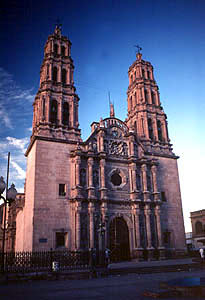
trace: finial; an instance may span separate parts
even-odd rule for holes
[[[110,92],[108,92],[109,99],[110,113],[110,117],[115,117],[114,107],[114,103],[111,102],[110,97]]]
[[[102,117],[101,116],[100,121],[99,123],[101,128],[105,127],[104,124]]]
[[[141,53],[139,52],[143,49],[138,45],[135,45],[133,46],[137,48],[137,53]]]
[[[138,60],[141,60],[142,54],[139,52],[143,49],[138,45],[133,46],[137,48],[137,51],[136,56]]]
[[[61,31],[62,25],[60,22],[59,18],[57,18],[55,26],[56,26],[55,29],[55,31],[54,31],[56,35],[61,35]]]

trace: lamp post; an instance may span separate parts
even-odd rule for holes
[[[105,224],[102,220],[102,216],[100,219],[100,221],[98,225],[98,230],[100,241],[100,248],[99,246],[100,250],[99,248],[100,252],[99,250],[100,254],[99,252],[100,256],[100,264],[103,265],[105,263],[104,258],[104,239],[105,233],[106,227],[105,229]]]
[[[17,193],[16,188],[15,190],[15,185],[12,183],[10,188],[8,190],[8,185],[9,167],[10,153],[8,153],[8,159],[7,178],[7,182],[5,183],[4,179],[1,175],[0,180],[0,200],[2,199],[4,202],[4,215],[3,230],[2,249],[2,272],[4,272],[4,262],[5,246],[6,228],[6,223],[7,205],[9,205],[9,207],[14,200],[15,200]],[[4,191],[6,191],[6,197],[3,196]]]

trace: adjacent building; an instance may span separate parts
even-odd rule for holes
[[[191,222],[192,226],[192,244],[193,249],[198,249],[201,247],[205,247],[205,209],[197,211],[195,211],[190,213]]]

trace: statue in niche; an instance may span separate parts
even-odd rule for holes
[[[97,152],[97,141],[98,140],[94,139],[92,145],[93,151],[96,152]]]
[[[99,185],[99,175],[98,170],[94,170],[93,175],[93,183],[95,187],[98,187]]]
[[[81,169],[80,172],[80,184],[83,188],[86,184],[86,170],[85,169]]]
[[[108,152],[108,141],[106,140],[104,140],[104,150],[107,154]]]

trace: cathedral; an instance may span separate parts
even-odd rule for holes
[[[71,55],[71,43],[68,38],[62,35],[60,26],[57,25],[53,34],[49,36],[44,48],[44,57],[40,72],[40,85],[33,104],[33,115],[32,134],[26,154],[27,160],[27,167],[25,189],[25,199],[15,215],[16,233],[14,247],[16,251],[37,251],[53,249],[65,249],[75,251],[84,251],[94,248],[102,250],[108,248],[122,259],[136,258],[140,260],[145,259],[153,259],[157,252],[158,259],[163,259],[168,252],[177,255],[184,254],[186,247],[177,162],[178,157],[173,153],[168,134],[167,118],[160,101],[158,87],[155,80],[151,63],[142,59],[142,54],[138,51],[136,59],[128,69],[129,84],[127,92],[127,107],[128,113],[125,121],[115,118],[114,106],[110,102],[110,115],[106,118],[91,124],[91,133],[86,141],[82,141],[78,118],[79,99],[74,84],[74,65]]]

